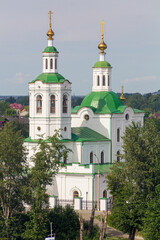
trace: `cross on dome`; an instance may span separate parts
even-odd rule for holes
[[[50,17],[50,28],[48,32],[47,33],[48,38],[49,36],[48,40],[53,40],[54,33],[51,27],[52,27],[51,24],[51,19],[52,21],[51,16],[53,14],[50,10],[48,14],[50,15],[49,19]]]

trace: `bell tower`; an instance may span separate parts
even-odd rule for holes
[[[63,139],[71,139],[71,83],[62,76],[58,71],[58,56],[59,52],[57,50],[53,45],[53,38],[54,34],[51,23],[51,19],[52,11],[49,12],[50,18],[49,31],[47,32],[48,40],[48,45],[43,52],[43,72],[36,79],[29,83],[30,110],[29,126],[30,130],[30,139],[37,139],[41,136],[46,139],[54,134],[55,130],[59,130],[61,134]]]
[[[101,52],[99,53],[100,57],[98,62],[93,66],[93,85],[92,90],[93,92],[106,91],[112,91],[111,82],[111,70],[112,68],[110,64],[106,61],[105,62],[105,57],[106,53],[104,51],[107,47],[107,46],[104,41],[104,34],[103,25],[106,23],[103,21],[101,22],[102,26],[102,38],[101,42],[98,46]]]

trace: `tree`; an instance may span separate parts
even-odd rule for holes
[[[11,104],[16,102],[16,99],[13,97],[11,96],[5,100],[7,103]]]
[[[145,237],[145,240],[160,240],[160,205],[160,183],[156,188],[155,196],[152,200],[148,202],[148,206],[144,220],[143,236]]]
[[[23,138],[20,133],[15,131],[13,123],[7,123],[4,127],[0,132],[0,140],[1,138],[0,145],[0,213],[4,222],[4,230],[3,228],[4,237],[9,237],[9,223],[14,213],[22,210],[23,208],[22,199],[23,201],[23,192],[24,186],[26,182],[26,175],[27,167],[25,150],[23,146]]]
[[[39,139],[35,155],[32,157],[33,167],[31,168],[30,179],[30,185],[27,192],[30,194],[30,202],[31,208],[30,221],[26,225],[26,231],[24,235],[24,239],[44,239],[47,232],[46,228],[47,222],[47,214],[44,209],[48,209],[48,195],[46,189],[47,185],[52,185],[54,176],[56,175],[58,171],[60,166],[62,165],[61,161],[66,158],[70,150],[63,144],[61,140],[60,141],[61,136],[57,130],[53,137],[50,137],[47,142],[42,139]]]
[[[17,114],[16,110],[15,110],[11,108],[7,108],[4,113],[5,118],[6,117],[13,116],[11,117],[16,117],[17,115]]]
[[[131,240],[134,239],[136,230],[141,230],[143,221],[147,207],[147,203],[154,197],[155,193],[155,188],[160,182],[160,133],[158,130],[156,122],[152,119],[146,121],[144,128],[138,123],[132,123],[132,125],[126,128],[125,134],[123,138],[124,143],[123,148],[124,153],[120,157],[126,161],[114,164],[110,174],[107,179],[108,183],[108,187],[114,197],[114,207],[112,211],[112,218],[113,222],[120,230],[128,232]]]

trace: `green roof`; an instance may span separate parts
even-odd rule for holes
[[[53,46],[48,46],[48,48],[47,46],[43,52],[44,53],[58,53],[57,49]]]
[[[119,113],[123,113],[127,106],[124,105],[122,101],[117,94],[111,91],[104,91],[102,92],[92,92],[85,97],[82,102],[80,106],[73,109],[72,108],[72,113],[77,113],[79,109],[83,108],[84,107],[88,107],[92,109],[94,113],[99,114],[104,113],[102,114]]]
[[[111,67],[110,63],[109,63],[105,61],[99,61],[92,67],[95,68],[111,68]]]
[[[60,140],[63,142],[91,142],[106,141],[110,141],[109,139],[95,131],[89,128],[85,127],[75,127],[71,129],[72,133],[72,138],[70,139],[66,139]],[[25,142],[29,142],[36,143],[40,140],[36,139],[32,139],[29,137],[24,140]],[[50,141],[46,140],[44,141],[48,142]]]
[[[39,75],[36,79],[31,82],[32,83],[33,83],[38,80],[42,81],[44,83],[62,83],[66,80],[65,79],[61,74],[57,73],[43,73]]]
[[[80,142],[84,142],[85,140],[85,142],[96,141],[96,142],[99,141],[109,141],[109,139],[95,131],[89,128],[85,127],[75,127],[73,128],[72,129],[72,140],[78,142],[76,141]]]
[[[112,164],[106,163],[104,164],[98,164],[100,165],[96,164],[94,166],[94,172],[97,173],[98,173],[98,169],[99,169],[99,173],[104,174],[102,173],[110,172],[110,167],[111,169]]]

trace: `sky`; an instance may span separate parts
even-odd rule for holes
[[[112,90],[120,93],[122,84],[124,87],[124,92],[132,93],[134,92],[147,93],[156,91],[160,89],[160,0],[83,0],[79,1],[75,0],[9,0],[0,0],[0,95],[28,95],[28,83],[33,80],[42,73],[42,53],[47,45],[47,38],[46,34],[49,29],[49,11],[53,11],[52,22],[53,29],[55,33],[54,40],[54,45],[59,52],[59,58],[58,62],[59,72],[67,79],[72,82],[72,95],[86,95],[92,90],[92,67],[99,59],[99,50],[97,47],[101,40],[101,27],[100,23],[103,19],[106,23],[104,26],[104,40],[108,47],[106,50],[106,59],[112,66]]]

